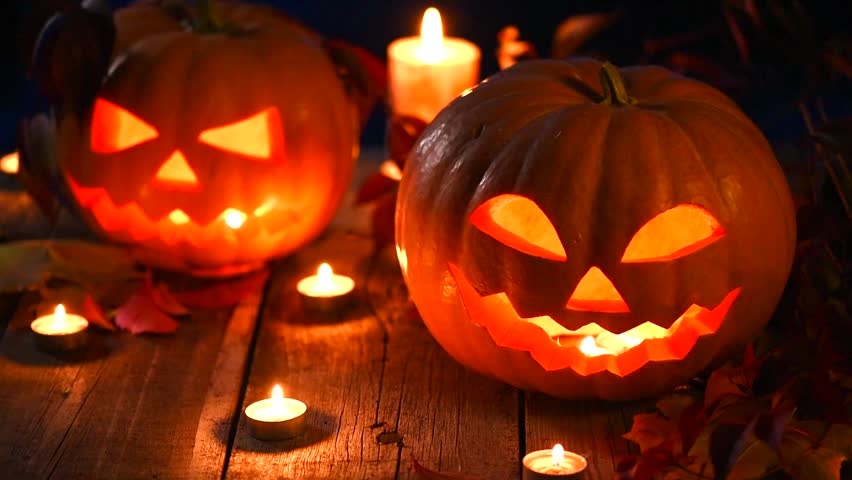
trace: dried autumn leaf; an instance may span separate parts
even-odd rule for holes
[[[682,453],[680,449],[682,443],[679,430],[677,423],[656,413],[649,414],[640,414],[634,415],[631,430],[623,435],[624,438],[637,444],[643,453],[646,451],[661,445],[671,445],[671,453]]]
[[[417,477],[421,480],[485,480],[486,477],[454,473],[440,472],[426,468],[416,460],[413,454],[411,456],[412,465]]]
[[[393,115],[390,119],[390,124],[387,136],[387,141],[389,157],[396,162],[400,170],[404,169],[405,162],[409,154],[417,140],[429,123],[417,117],[409,115]]]
[[[346,88],[347,93],[357,107],[361,126],[365,124],[377,101],[385,96],[387,85],[387,75],[385,65],[379,59],[363,48],[351,45],[338,40],[325,41],[323,46],[332,62],[337,66],[338,74]]]
[[[146,277],[146,287],[149,290],[152,301],[158,308],[164,312],[174,316],[182,316],[191,314],[188,308],[179,302],[165,283],[159,283],[154,285],[150,275]]]
[[[248,297],[261,292],[269,275],[269,269],[263,269],[247,275],[236,278],[218,281],[211,285],[191,290],[172,292],[173,298],[182,305],[190,308],[213,309],[233,306]]]
[[[159,308],[151,296],[151,289],[146,285],[139,289],[121,306],[116,311],[115,322],[117,326],[134,334],[148,333],[159,334],[171,334],[178,328],[178,323],[170,316]]]
[[[732,364],[728,364],[713,371],[708,380],[705,392],[704,405],[705,410],[709,412],[717,408],[726,397],[734,397],[727,400],[731,400],[748,397],[751,388],[751,384],[742,366],[737,366]]]
[[[520,40],[520,32],[516,26],[512,25],[502,28],[497,35],[498,47],[496,53],[499,69],[504,70],[512,66],[520,60],[530,58],[537,58],[538,55],[533,44],[527,41]]]

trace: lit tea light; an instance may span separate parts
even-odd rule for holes
[[[299,435],[303,431],[305,423],[306,404],[298,400],[284,397],[283,390],[279,385],[275,385],[270,398],[264,399],[251,404],[244,410],[253,436],[260,440],[280,440],[289,438]]]
[[[0,159],[0,171],[10,175],[14,175],[18,173],[19,169],[19,155],[17,151],[1,156]]]
[[[528,454],[523,458],[523,480],[535,480],[555,478],[580,478],[587,466],[587,462],[585,458],[573,452],[566,452],[561,444],[556,443],[552,449],[535,451]]]
[[[31,330],[35,333],[37,345],[44,350],[56,352],[69,351],[82,347],[86,341],[85,333],[90,323],[81,316],[67,313],[63,305],[59,303],[53,313],[39,317],[31,323]]]
[[[343,307],[351,298],[355,285],[354,280],[348,276],[335,274],[328,263],[324,263],[319,266],[317,274],[301,279],[297,285],[297,289],[303,301],[308,308],[321,311],[332,311]]]
[[[429,123],[443,107],[468,88],[478,84],[480,52],[479,48],[470,42],[460,38],[444,37],[440,14],[436,8],[428,8],[424,14],[419,37],[406,37],[395,40],[388,47],[389,102],[394,113],[416,116]]]

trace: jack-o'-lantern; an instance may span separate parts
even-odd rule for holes
[[[115,60],[87,116],[81,124],[75,116],[66,116],[59,121],[59,159],[65,179],[85,219],[108,239],[133,245],[144,263],[199,274],[230,274],[256,268],[268,259],[288,253],[317,235],[330,221],[345,192],[353,169],[357,143],[353,109],[334,67],[312,34],[262,7],[217,2],[215,13],[221,29],[177,20],[166,4],[148,3],[122,10],[115,16],[118,36]]]
[[[450,104],[422,134],[407,162],[400,189],[396,220],[397,252],[410,293],[429,331],[452,356],[467,366],[515,385],[562,397],[634,398],[658,394],[688,379],[748,342],[762,329],[774,310],[791,268],[795,239],[794,209],[785,179],[764,137],[729,99],[713,88],[657,67],[618,68],[592,60],[551,61],[527,61],[492,77]]]

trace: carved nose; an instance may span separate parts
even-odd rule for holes
[[[629,308],[613,284],[599,268],[592,266],[580,281],[566,304],[566,308],[571,310],[610,313],[629,313]]]
[[[196,174],[180,150],[175,150],[164,163],[160,166],[155,175],[153,184],[160,188],[168,190],[189,191],[201,191],[201,185]]]

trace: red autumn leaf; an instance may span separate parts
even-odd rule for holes
[[[121,328],[135,334],[147,333],[162,334],[174,333],[179,324],[169,315],[161,310],[154,301],[151,294],[152,290],[148,285],[144,285],[129,297],[127,301],[116,310],[115,323]]]
[[[668,467],[676,464],[675,460],[671,454],[671,450],[675,447],[667,442],[652,448],[645,452],[640,456],[633,472],[632,480],[651,480],[659,473]]]
[[[711,412],[718,407],[721,402],[727,399],[748,397],[752,386],[747,377],[742,367],[729,364],[716,369],[711,375],[708,380],[705,392],[704,407],[705,411]]]
[[[375,201],[380,197],[388,193],[395,191],[399,184],[397,180],[391,179],[380,171],[370,174],[364,181],[356,194],[355,204],[358,205]]]
[[[485,477],[468,475],[457,473],[452,473],[440,472],[426,468],[416,460],[413,454],[411,455],[412,465],[418,479],[423,480],[484,480]]]
[[[662,445],[669,445],[671,449],[669,453],[681,453],[680,448],[682,443],[678,426],[675,422],[656,413],[650,413],[648,414],[640,414],[634,415],[631,430],[623,435],[623,438],[638,444],[642,453]]]
[[[154,285],[150,275],[146,276],[146,288],[148,288],[152,301],[158,308],[164,312],[174,316],[182,316],[191,314],[189,309],[178,301],[165,283],[161,283]]]
[[[390,158],[395,161],[401,170],[404,168],[405,162],[410,152],[414,146],[418,138],[428,125],[428,123],[417,117],[408,115],[393,115],[390,120],[390,125],[387,136],[387,143]]]
[[[269,275],[269,269],[263,269],[237,278],[218,281],[211,285],[191,290],[172,292],[174,299],[181,304],[190,308],[213,309],[233,306],[251,295],[258,293],[262,290]]]
[[[338,74],[345,86],[348,94],[358,109],[360,124],[364,125],[377,101],[385,96],[387,79],[385,66],[379,59],[363,48],[351,45],[339,40],[331,40],[324,42],[323,46],[332,62],[336,65]]]

